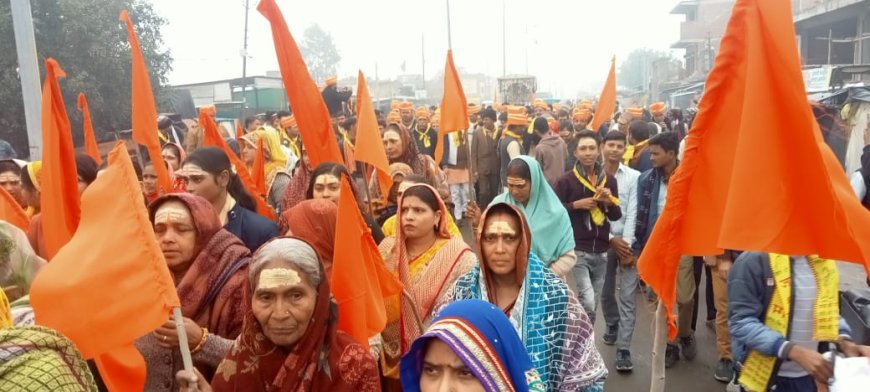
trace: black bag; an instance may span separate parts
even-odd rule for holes
[[[840,308],[840,314],[851,328],[853,341],[857,344],[866,345],[870,345],[870,289],[864,288],[854,288],[840,292],[839,304]]]

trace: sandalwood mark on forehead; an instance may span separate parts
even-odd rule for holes
[[[163,204],[155,213],[155,219],[154,217],[155,224],[178,223],[183,223],[192,224],[192,217],[189,210],[181,203],[176,201],[171,201]]]
[[[297,271],[286,268],[265,268],[260,274],[258,285],[257,289],[271,289],[281,287],[291,287],[300,283],[301,279]]]
[[[499,219],[494,221],[490,223],[486,229],[486,234],[500,234],[517,235],[516,230],[512,227],[508,221]]]

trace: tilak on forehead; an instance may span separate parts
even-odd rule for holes
[[[507,183],[510,185],[522,186],[526,185],[528,181],[525,179],[518,178],[512,177],[507,177]]]
[[[296,285],[300,283],[301,279],[297,271],[286,268],[265,268],[260,274],[258,285],[257,289],[269,289],[281,287],[288,287]]]
[[[174,173],[178,176],[184,177],[199,176],[204,176],[209,173],[205,171],[197,165],[190,164],[186,164],[180,169]]]
[[[384,140],[397,141],[401,141],[401,136],[396,131],[392,130],[389,130],[384,133],[383,138]]]
[[[0,174],[0,181],[6,182],[11,181],[20,181],[20,177],[17,175],[13,173],[9,172],[4,172],[6,173]]]
[[[166,202],[159,207],[155,213],[154,224],[162,223],[192,223],[192,216],[188,208],[183,203],[173,200]]]
[[[329,174],[320,174],[315,180],[315,184],[320,185],[327,185],[331,183],[339,183],[340,181],[336,176]]]
[[[496,219],[490,223],[486,229],[485,234],[502,234],[515,235],[517,234],[516,230],[512,227],[508,221],[500,219]]]

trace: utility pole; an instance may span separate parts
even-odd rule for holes
[[[422,72],[422,87],[423,91],[426,91],[425,60],[425,33],[421,33],[421,50]],[[427,94],[427,98],[428,100],[428,96]]]
[[[30,0],[11,0],[11,9],[18,62],[18,71],[21,84],[27,130],[27,136],[29,147],[29,160],[40,160],[42,155],[41,122],[41,109],[42,97],[40,87],[39,72]]]
[[[449,0],[446,0],[447,21],[448,43],[448,49],[452,51],[452,37],[451,30],[450,11]]]
[[[503,6],[503,76],[506,76],[506,0],[502,0]]]
[[[249,6],[249,0],[245,0],[244,25],[244,29],[243,48],[241,52],[243,62],[242,67],[242,94],[243,100],[247,103],[246,95],[247,87],[247,78],[246,69],[248,42],[248,28]],[[244,112],[244,106],[243,109]]]

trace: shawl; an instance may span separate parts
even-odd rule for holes
[[[38,326],[8,328],[0,330],[0,390],[7,391],[35,390],[44,391],[78,392],[83,391],[98,391],[90,370],[73,343],[54,330]]]
[[[220,364],[212,383],[214,392],[235,391],[292,392],[302,391],[357,392],[376,392],[381,390],[376,363],[370,354],[345,333],[337,330],[337,308],[330,298],[330,287],[328,279],[321,279],[311,321],[305,333],[293,347],[288,349],[274,345],[264,334],[252,311],[248,311],[244,318],[244,327],[229,353]]]
[[[288,223],[290,235],[296,236],[310,244],[317,254],[324,267],[327,279],[331,279],[334,250],[334,245],[336,232],[337,208],[336,204],[328,200],[322,199],[310,199],[300,203],[283,214]]]
[[[531,236],[526,222],[518,209],[510,208],[521,220],[522,240],[517,255],[517,278],[522,277],[521,288],[517,299],[508,316],[526,348],[548,391],[576,391],[595,383],[608,374],[603,360],[594,344],[593,327],[590,320],[564,282],[557,276],[533,253],[526,253]],[[468,299],[480,299],[494,302],[495,296],[488,271],[476,265],[470,272],[460,278],[448,294],[447,299],[453,301]],[[486,222],[484,216],[480,222]]]
[[[410,392],[419,392],[426,346],[431,339],[437,339],[447,344],[479,380],[487,392],[512,392],[545,391],[544,386],[532,363],[526,350],[510,322],[498,308],[487,302],[478,300],[467,300],[454,303],[443,309],[437,318],[424,334],[414,342],[408,354],[402,358],[401,367],[403,390]]]
[[[439,249],[425,252],[416,260],[411,260],[406,251],[404,234],[402,230],[398,230],[395,236],[386,238],[379,246],[388,269],[396,273],[403,284],[411,300],[406,297],[387,299],[387,326],[382,334],[384,342],[384,373],[393,378],[398,378],[397,369],[399,357],[407,351],[413,341],[420,336],[433,315],[436,304],[441,302],[448,290],[458,278],[471,269],[476,262],[476,258],[470,248],[460,236],[452,236],[448,233],[446,216],[449,212],[435,189],[427,184],[416,184],[411,187],[427,187],[436,197],[441,215],[436,232],[437,239],[432,247]],[[420,270],[415,276],[410,271],[411,262],[423,264]],[[400,198],[397,220],[401,221],[403,200]],[[418,315],[423,326],[416,320]]]
[[[214,209],[209,202],[198,196],[182,193],[165,195],[159,198],[149,206],[149,213],[152,224],[156,212],[163,203],[170,200],[176,200],[187,206],[193,218],[197,233],[195,248],[196,256],[188,270],[177,284],[177,290],[182,307],[182,314],[216,335],[230,339],[235,338],[241,330],[244,315],[249,306],[249,302],[245,295],[248,290],[247,268],[250,261],[250,251],[237,237],[222,228]]]
[[[508,191],[495,197],[490,206],[499,203],[506,203],[517,207],[526,218],[531,229],[531,237],[532,251],[548,265],[567,252],[574,249],[575,245],[571,223],[567,211],[545,179],[539,163],[533,158],[526,156],[519,156],[514,160],[521,160],[529,166],[531,177],[531,191],[529,201],[524,205],[516,201]]]
[[[259,140],[262,139],[264,143],[264,148],[268,153],[268,158],[264,165],[265,179],[268,192],[271,191],[272,184],[276,176],[279,172],[283,171],[287,163],[287,158],[283,151],[278,132],[270,128],[267,129],[261,128],[244,136],[240,139],[245,142],[249,148],[257,149]],[[250,173],[252,168],[248,167]]]
[[[306,199],[306,195],[312,171],[300,158],[298,165],[292,178],[286,188],[282,197],[280,211],[288,211],[296,205]],[[285,217],[283,213],[279,219],[279,232],[286,232],[288,225]]]

